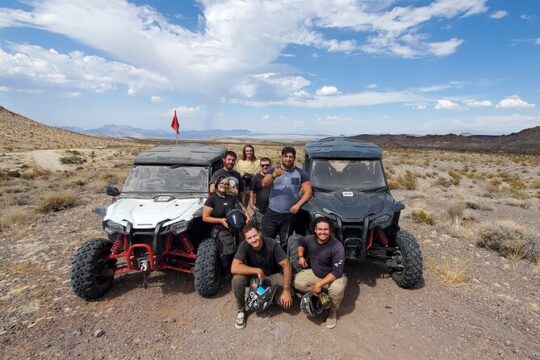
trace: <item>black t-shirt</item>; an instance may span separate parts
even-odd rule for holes
[[[225,218],[227,212],[237,207],[238,203],[238,197],[235,195],[225,195],[225,197],[221,197],[216,193],[214,193],[209,196],[204,205],[212,208],[211,216],[218,218]],[[219,231],[227,229],[221,224],[217,224]]]
[[[268,198],[271,187],[263,188],[262,183],[262,179],[265,177],[261,173],[257,173],[257,174],[253,176],[251,183],[251,189],[255,194],[255,205],[261,213],[265,213],[268,206]]]
[[[263,238],[263,245],[259,251],[255,251],[245,240],[240,244],[238,249],[234,258],[251,267],[261,268],[266,276],[268,276],[280,272],[281,269],[280,262],[287,258],[286,254],[276,241],[270,238]]]
[[[317,277],[322,278],[331,273],[337,278],[342,277],[345,260],[345,253],[343,244],[334,237],[330,239],[324,244],[320,245],[314,235],[308,235],[301,238],[298,245],[304,247],[305,251],[304,256],[309,262],[309,264],[314,273]]]
[[[211,178],[210,182],[215,184],[215,182],[219,176],[226,176],[230,178],[235,182],[235,187],[240,191],[238,192],[242,192],[244,191],[243,182],[240,175],[237,171],[233,170],[232,172],[227,172],[222,168],[216,171],[215,171]]]

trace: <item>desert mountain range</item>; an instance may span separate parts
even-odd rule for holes
[[[2,135],[0,146],[0,151],[21,151],[35,149],[43,149],[89,147],[103,146],[115,144],[139,142],[139,138],[157,138],[168,137],[166,132],[117,126],[109,131],[88,131],[76,128],[60,128],[49,126],[27,118],[0,106],[0,131]],[[507,135],[459,135],[453,134],[416,136],[403,134],[399,135],[376,135],[362,134],[353,137],[378,144],[384,148],[413,148],[484,152],[540,154],[540,126],[537,126]],[[181,139],[203,139],[227,137],[259,137],[264,138],[265,134],[253,133],[247,130],[218,130],[214,129],[203,132],[187,131],[182,133]],[[104,133],[113,137],[105,136]]]

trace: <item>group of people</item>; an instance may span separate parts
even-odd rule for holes
[[[243,148],[242,159],[237,162],[237,155],[232,151],[227,151],[222,162],[224,167],[214,172],[210,182],[209,195],[203,207],[203,221],[214,225],[213,237],[217,239],[218,251],[224,271],[232,273],[232,291],[236,299],[237,311],[235,327],[239,329],[244,328],[247,319],[245,291],[251,285],[251,279],[257,279],[257,285],[266,284],[276,290],[273,299],[286,310],[292,306],[293,286],[297,293],[318,296],[326,293],[331,301],[327,314],[326,323],[327,328],[335,328],[337,321],[337,313],[344,295],[347,279],[343,271],[345,260],[344,246],[334,237],[332,220],[326,217],[318,217],[312,225],[313,234],[301,238],[296,249],[289,249],[297,252],[299,266],[303,269],[294,276],[287,252],[287,241],[294,228],[295,216],[313,195],[308,173],[295,165],[296,150],[288,145],[281,150],[281,163],[274,166],[268,156],[257,160],[253,146],[247,145]],[[242,229],[235,228],[237,222],[229,215],[240,210],[249,221]],[[243,241],[238,243],[235,231],[243,233]]]

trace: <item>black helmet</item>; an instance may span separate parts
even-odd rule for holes
[[[250,185],[253,175],[249,173],[245,173],[242,177],[242,179],[245,185],[248,186]]]
[[[232,231],[241,231],[243,228],[245,224],[245,219],[243,214],[241,210],[239,209],[231,209],[233,210],[229,210],[226,214],[226,220],[229,226],[229,230]]]
[[[302,296],[300,304],[301,310],[305,312],[309,317],[314,317],[320,314],[331,307],[332,304],[329,296],[326,292],[322,292],[319,294],[313,294],[312,292],[308,292]]]
[[[250,285],[247,299],[246,300],[246,305],[247,309],[255,310],[257,312],[262,312],[267,308],[274,302],[274,298],[276,294],[277,286],[272,286],[266,280],[261,284],[257,276],[253,276],[250,280]]]

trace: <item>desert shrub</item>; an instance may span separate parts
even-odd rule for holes
[[[397,180],[401,186],[402,185],[405,189],[410,190],[416,190],[417,188],[417,178],[416,174],[412,171],[411,170],[407,170],[404,175],[400,176]]]
[[[448,286],[458,286],[463,284],[468,281],[469,277],[469,273],[471,265],[471,261],[467,259],[461,258],[455,257],[457,258],[446,259],[442,261],[439,270],[439,275],[440,281],[444,284]]]
[[[459,185],[460,181],[461,181],[461,177],[460,173],[453,169],[449,169],[448,172],[448,173],[451,178],[450,183],[451,181],[452,185]]]
[[[47,196],[40,201],[38,205],[38,210],[43,213],[45,213],[67,209],[76,206],[76,195],[72,192],[67,192],[57,192]]]
[[[532,206],[532,202],[531,201],[523,200],[512,198],[505,200],[505,204],[511,206],[520,207],[526,209],[528,209]]]
[[[400,187],[400,186],[399,182],[392,180],[388,180],[388,185],[391,190],[399,189]]]
[[[3,215],[0,219],[0,229],[3,231],[7,231],[8,229],[12,229],[18,225],[30,222],[34,216],[32,210],[14,207],[6,209],[3,213]]]
[[[30,180],[34,179],[38,177],[43,177],[51,175],[49,170],[37,167],[32,168],[32,169],[24,171],[20,176],[24,179]]]
[[[66,150],[66,153],[72,154],[73,155],[80,156],[81,154],[82,153],[76,150]]]
[[[85,181],[81,179],[78,179],[74,181],[74,184],[78,186],[83,186],[87,183]]]
[[[411,216],[412,220],[416,223],[424,223],[430,225],[434,225],[435,222],[433,216],[425,210],[423,209],[416,209],[412,211]]]
[[[448,214],[455,224],[459,224],[463,218],[464,217],[464,213],[466,206],[465,202],[459,200],[455,200],[450,202],[448,206],[447,211]]]
[[[516,259],[520,259],[524,258],[534,263],[538,263],[540,256],[540,238],[534,236],[533,234],[527,233],[523,227],[511,221],[506,220],[496,224],[492,223],[483,224],[480,228],[477,241],[477,246],[488,248],[498,252],[502,256]]]
[[[439,176],[434,182],[433,184],[438,187],[447,188],[451,186],[451,182],[447,179],[443,177]]]
[[[538,178],[534,180],[532,184],[532,188],[536,189],[540,189],[540,178],[539,180]]]
[[[493,195],[498,193],[501,191],[500,187],[502,183],[500,180],[496,179],[491,179],[493,180],[490,180],[486,187],[486,190],[488,194]]]
[[[72,156],[60,157],[60,159],[59,159],[62,164],[81,164],[86,162],[86,159],[83,158],[79,156],[74,155]]]
[[[119,183],[121,178],[119,174],[112,172],[107,172],[102,174],[101,173],[100,179],[107,181],[108,184],[111,185],[115,185]]]
[[[478,210],[493,210],[493,208],[484,202],[482,203],[476,203],[471,201],[467,201],[466,203],[465,201],[465,206],[467,209]]]

